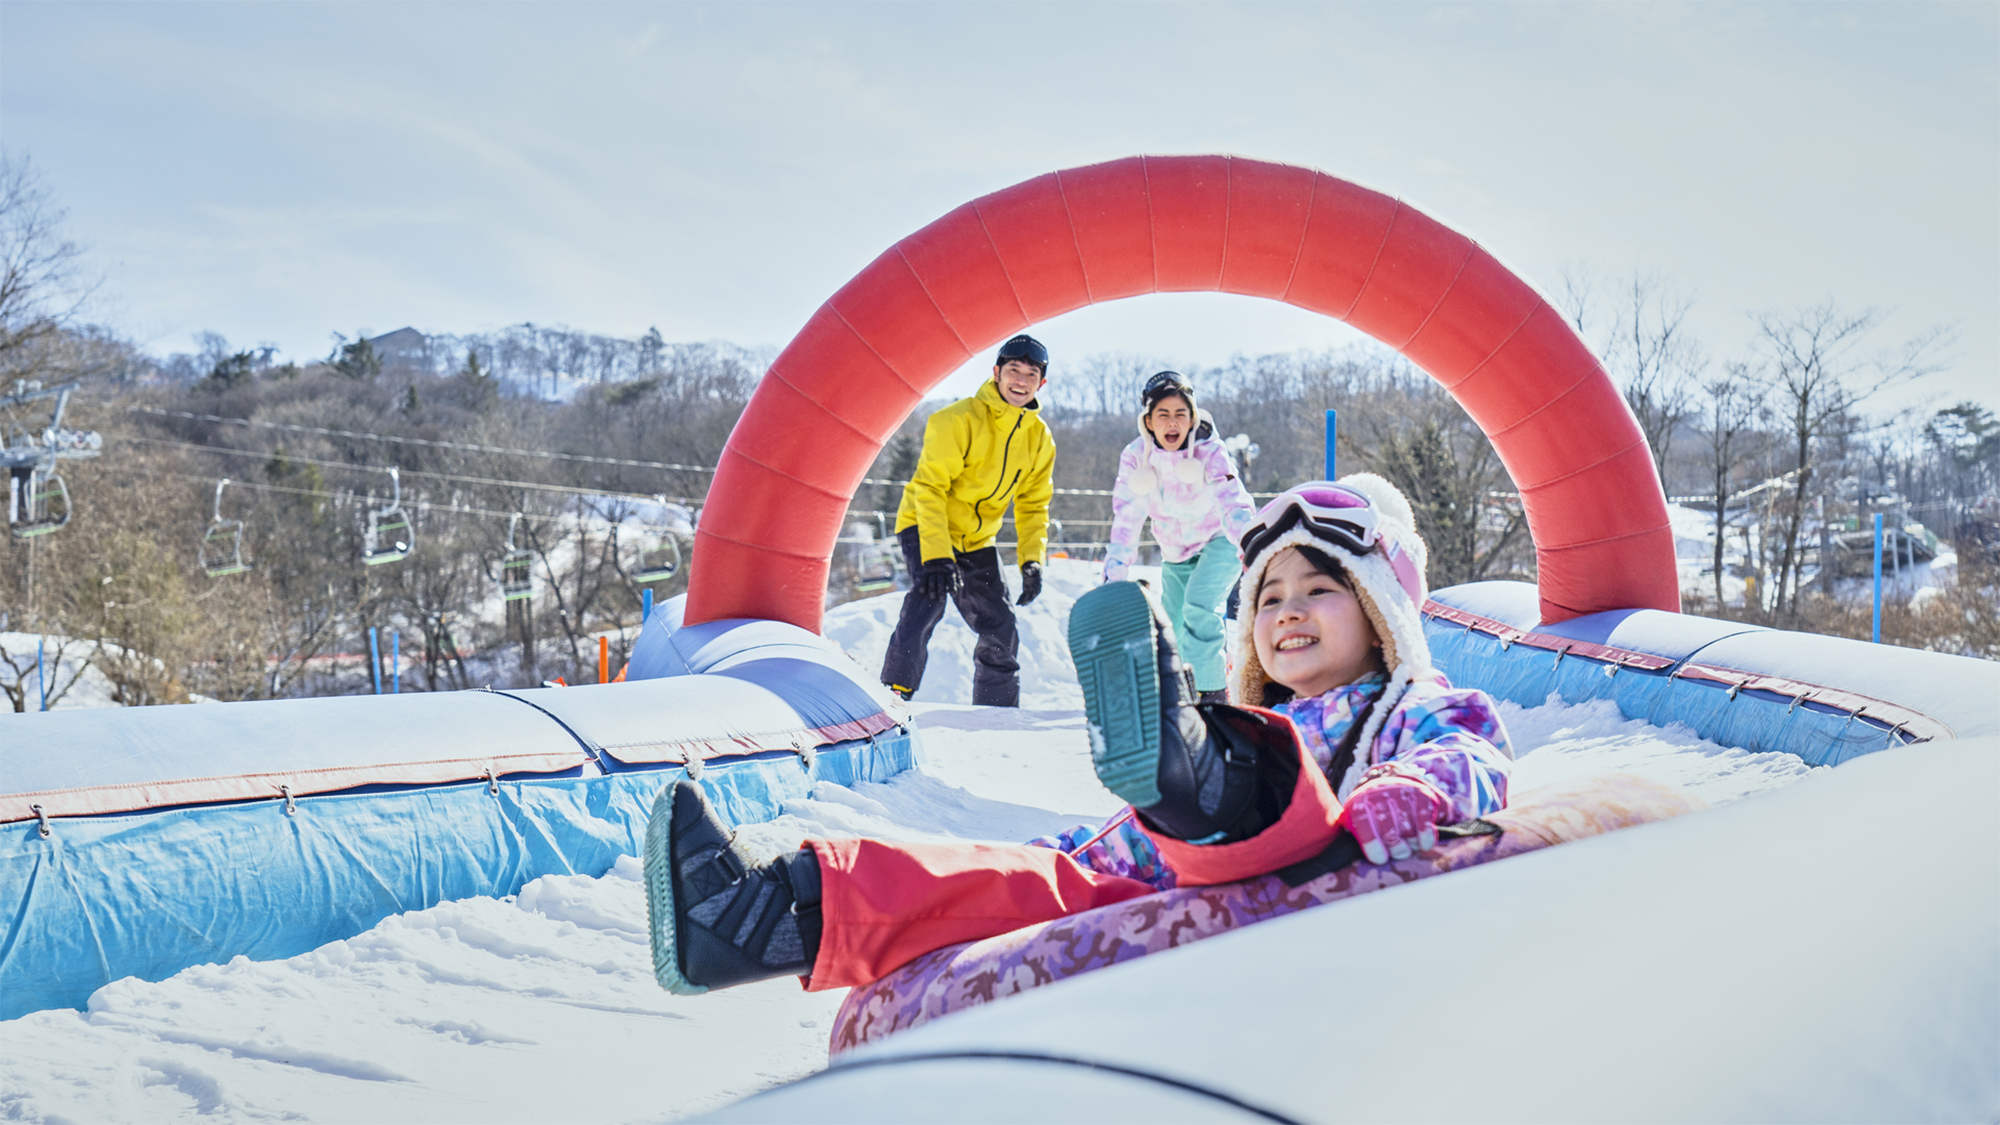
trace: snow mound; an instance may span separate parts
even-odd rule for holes
[[[1518,758],[1509,789],[1515,794],[1543,786],[1570,782],[1606,772],[1629,772],[1685,788],[1715,806],[1787,785],[1826,767],[1808,766],[1803,760],[1783,752],[1756,752],[1724,746],[1702,738],[1686,725],[1676,722],[1660,727],[1625,718],[1612,700],[1593,700],[1569,705],[1553,694],[1542,708],[1526,708],[1501,700],[1498,707]]]

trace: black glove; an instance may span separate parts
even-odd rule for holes
[[[1017,606],[1026,606],[1038,597],[1042,589],[1042,564],[1030,561],[1021,564],[1022,591],[1016,602]]]
[[[914,584],[929,598],[940,600],[950,597],[957,589],[959,582],[959,573],[956,561],[950,557],[923,562]]]

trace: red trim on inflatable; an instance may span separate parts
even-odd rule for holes
[[[693,624],[734,617],[776,619],[819,630],[830,553],[852,495],[883,443],[928,391],[972,357],[1041,320],[1090,304],[1156,292],[1219,291],[1275,299],[1346,321],[1397,349],[1446,387],[1488,436],[1518,487],[1536,551],[1544,622],[1622,607],[1679,610],[1679,594],[1664,495],[1638,424],[1598,362],[1557,311],[1473,241],[1395,199],[1314,170],[1226,156],[1134,157],[1040,176],[963,205],[891,247],[832,296],[777,358],[730,435],[697,530],[686,620]]]
[[[49,817],[93,816],[137,812],[171,806],[220,804],[282,797],[285,785],[294,797],[334,793],[370,784],[433,785],[480,780],[490,771],[503,780],[527,774],[553,774],[580,767],[589,758],[579,749],[549,753],[344,767],[0,794],[0,824],[36,820],[35,804]],[[729,738],[677,740],[604,746],[603,750],[619,762],[631,765],[712,762],[766,752],[799,752],[819,746],[871,738],[902,725],[885,711],[859,719],[815,728],[797,728]]]
[[[1909,707],[1846,690],[1778,676],[1689,662],[1671,673],[1675,678],[1699,680],[1726,686],[1733,692],[1744,690],[1759,691],[1809,704],[1846,712],[1891,731],[1899,730],[1910,736],[1906,743],[1956,737],[1952,728],[1940,719]],[[1671,669],[1678,662],[1662,656],[1525,630],[1428,599],[1422,611],[1426,617],[1447,621],[1497,638],[1504,648],[1516,643],[1565,655],[1648,671]]]
[[[1760,691],[1846,712],[1891,731],[1902,731],[1907,737],[1905,743],[1955,738],[1955,731],[1942,720],[1902,705],[1849,691],[1776,676],[1690,662],[1675,673],[1678,678],[1704,680],[1729,686],[1732,692],[1743,690]]]
[[[627,764],[649,764],[686,763],[770,752],[797,752],[823,745],[870,738],[902,725],[884,711],[860,719],[813,728],[800,728],[722,738],[671,740],[602,747],[616,761]]]
[[[1651,671],[1665,670],[1676,662],[1667,657],[1523,630],[1453,607],[1427,600],[1423,608],[1426,617],[1448,621],[1492,636],[1501,641],[1503,648],[1519,643],[1531,647],[1585,657],[1600,662]]]
[[[48,817],[106,815],[182,805],[215,804],[282,797],[286,786],[294,798],[376,784],[436,785],[477,780],[492,774],[502,779],[521,774],[550,774],[580,767],[589,759],[579,748],[549,753],[338,767],[257,774],[161,780],[156,782],[84,787],[0,795],[0,824],[37,819],[33,806],[39,804]]]

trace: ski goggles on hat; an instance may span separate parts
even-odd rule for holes
[[[1049,363],[1049,357],[1046,347],[1033,337],[1023,334],[1011,338],[1002,344],[997,354],[995,366],[1004,366],[1009,360],[1020,360],[1036,364],[1046,373]]]
[[[1245,562],[1253,562],[1284,534],[1303,526],[1315,537],[1359,557],[1373,551],[1383,554],[1413,602],[1421,603],[1424,596],[1422,576],[1415,562],[1394,537],[1379,533],[1376,508],[1368,497],[1358,491],[1330,482],[1313,482],[1290,489],[1265,505],[1243,537],[1241,545]]]
[[[1162,399],[1178,395],[1192,404],[1195,392],[1192,384],[1178,372],[1162,371],[1151,377],[1143,387],[1141,396],[1143,407],[1149,411]]]

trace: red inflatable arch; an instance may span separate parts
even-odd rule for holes
[[[1620,607],[1679,609],[1676,569],[1663,491],[1637,421],[1597,361],[1554,308],[1477,244],[1397,200],[1311,169],[1225,156],[1136,157],[1043,175],[965,204],[891,247],[828,300],[773,363],[730,436],[696,534],[686,619],[690,623],[737,617],[776,619],[819,629],[830,555],[851,497],[884,442],[927,392],[961,365],[1031,325],[1088,304],[1158,292],[1217,291],[1275,299],[1345,321],[1395,348],[1445,386],[1489,437],[1519,490],[1536,550],[1544,622]]]

